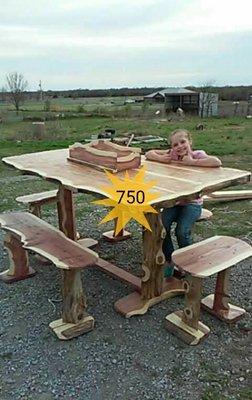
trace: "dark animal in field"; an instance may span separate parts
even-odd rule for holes
[[[108,128],[110,129],[105,129],[104,132],[99,133],[98,135],[98,139],[104,139],[113,138],[115,134],[115,129],[112,129]]]
[[[204,125],[200,123],[201,124],[197,124],[196,126],[196,130],[198,130],[203,131],[204,129]]]
[[[177,108],[176,113],[178,117],[183,117],[184,116],[184,112],[182,108],[178,107],[180,108]]]

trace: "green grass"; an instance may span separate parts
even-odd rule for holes
[[[195,117],[187,118],[183,121],[166,121],[155,119],[82,117],[57,121],[47,121],[44,140],[33,140],[32,122],[23,122],[16,118],[0,124],[0,157],[36,152],[67,147],[76,141],[82,141],[93,134],[98,133],[109,127],[116,129],[117,135],[122,135],[127,132],[133,133],[137,135],[146,134],[158,135],[167,138],[172,131],[177,128],[184,128],[189,130],[193,135],[194,148],[203,149],[209,153],[220,156],[224,166],[248,170],[252,170],[252,136],[251,132],[252,122],[245,118],[212,118],[201,120]],[[214,216],[213,221],[196,225],[195,231],[196,237],[208,237],[217,233],[228,234],[241,237],[246,237],[251,240],[250,234],[251,230],[251,201],[240,201],[225,203],[210,203],[208,208],[213,210]],[[0,210],[6,210],[16,208],[15,197],[23,194],[50,189],[53,185],[38,178],[31,180],[23,180],[18,171],[10,168],[0,162],[0,183],[2,182],[0,189]],[[39,111],[43,104],[35,103],[26,103],[26,109]],[[78,104],[78,100],[72,101],[60,101],[60,106],[69,107]],[[159,144],[147,144],[141,147],[145,149],[161,146],[167,147],[166,142]],[[93,99],[89,104],[93,105],[102,104],[109,99]],[[204,124],[205,130],[199,132],[195,128],[199,122]],[[242,187],[248,188],[248,184]],[[58,100],[54,100],[57,105]]]
[[[204,390],[201,397],[201,400],[248,400],[252,398],[251,396],[252,392],[249,388],[239,388],[238,390],[234,383],[233,378],[230,374],[225,374],[222,372],[218,371],[215,365],[205,360],[201,363],[201,375],[199,379],[202,382],[209,385]]]
[[[204,392],[201,398],[201,400],[251,400],[252,398],[252,391],[249,389],[240,389],[237,393],[237,390],[234,390],[232,394],[225,395],[221,393],[222,389],[209,388],[204,391]]]
[[[174,129],[181,128],[187,129],[192,133],[194,148],[204,148],[208,153],[219,155],[250,155],[252,152],[252,135],[251,133],[252,125],[251,121],[241,117],[226,119],[228,118],[211,118],[202,121],[198,118],[189,118],[184,121],[161,122],[154,119],[113,118],[83,117],[77,118],[45,122],[45,145],[48,150],[48,139],[52,144],[52,148],[55,148],[55,140],[59,142],[59,148],[64,140],[71,142],[80,141],[94,133],[98,133],[109,127],[116,129],[117,135],[122,135],[127,132],[134,133],[137,135],[146,134],[158,135],[167,138]],[[33,140],[33,129],[32,122],[14,121],[10,121],[0,125],[0,145],[6,147],[2,141],[10,141],[12,146],[18,141],[27,142]],[[199,122],[203,122],[205,129],[204,131],[196,131],[195,128]],[[37,146],[40,150],[42,142],[33,142],[32,147]],[[153,145],[147,144],[144,148],[148,148]]]
[[[202,120],[198,117],[186,117],[184,121],[175,120],[177,116],[173,116],[171,121],[164,120],[164,104],[156,104],[150,105],[144,110],[143,102],[124,106],[125,97],[108,98],[63,99],[50,99],[52,112],[44,112],[44,102],[28,101],[21,105],[21,112],[17,115],[12,104],[0,104],[0,115],[4,121],[0,126],[0,140],[23,141],[33,140],[33,129],[32,122],[23,121],[23,117],[31,116],[44,118],[47,114],[53,115],[75,113],[75,118],[59,119],[52,121],[46,121],[45,140],[59,141],[66,140],[72,141],[81,140],[93,133],[98,133],[109,127],[116,129],[118,135],[128,132],[137,134],[154,134],[167,138],[174,129],[181,128],[186,128],[193,134],[194,148],[203,148],[210,153],[218,155],[243,155],[252,153],[252,121],[243,117],[221,118],[207,118]],[[95,117],[85,117],[83,113],[78,113],[79,105],[83,105],[85,112],[95,112]],[[203,132],[195,130],[197,123],[203,123],[205,128]],[[98,117],[99,112],[111,115],[107,118]],[[156,110],[161,110],[159,116],[155,115]],[[38,149],[42,148],[38,143]],[[150,144],[144,147],[149,148]]]

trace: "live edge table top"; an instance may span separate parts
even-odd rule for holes
[[[179,199],[194,199],[201,195],[236,184],[249,182],[251,176],[251,172],[228,168],[221,168],[194,167],[175,164],[163,164],[146,160],[142,156],[142,163],[146,168],[146,180],[156,180],[157,184],[154,189],[160,193],[160,197],[153,201],[153,205],[164,206],[171,206]],[[27,173],[38,175],[45,179],[61,184],[70,189],[93,194],[105,195],[100,186],[108,185],[109,182],[104,171],[96,169],[90,166],[78,164],[67,160],[68,154],[68,149],[60,149],[3,158],[3,162]],[[130,176],[134,176],[137,171],[133,169],[129,171]],[[119,172],[117,176],[124,177],[124,172]]]

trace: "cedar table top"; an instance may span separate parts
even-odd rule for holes
[[[142,165],[146,165],[146,180],[157,180],[156,190],[160,192],[160,197],[152,202],[161,206],[169,206],[179,199],[194,199],[201,195],[236,184],[249,182],[250,178],[251,172],[228,168],[210,168],[194,167],[175,164],[163,164],[146,160],[142,156]],[[106,194],[99,188],[103,185],[110,184],[104,172],[86,165],[82,165],[68,161],[67,158],[69,149],[60,149],[3,158],[3,162],[25,172],[38,175],[48,180],[63,184],[65,187],[75,189],[81,192],[103,195]],[[130,170],[129,174],[135,175],[137,170]],[[119,172],[117,176],[124,176],[124,172]]]

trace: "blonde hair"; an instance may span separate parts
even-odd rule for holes
[[[188,130],[184,129],[180,128],[182,129],[177,129],[171,132],[169,139],[169,143],[171,144],[172,137],[176,134],[179,133],[184,133],[191,144],[192,142],[192,138],[190,132]]]

